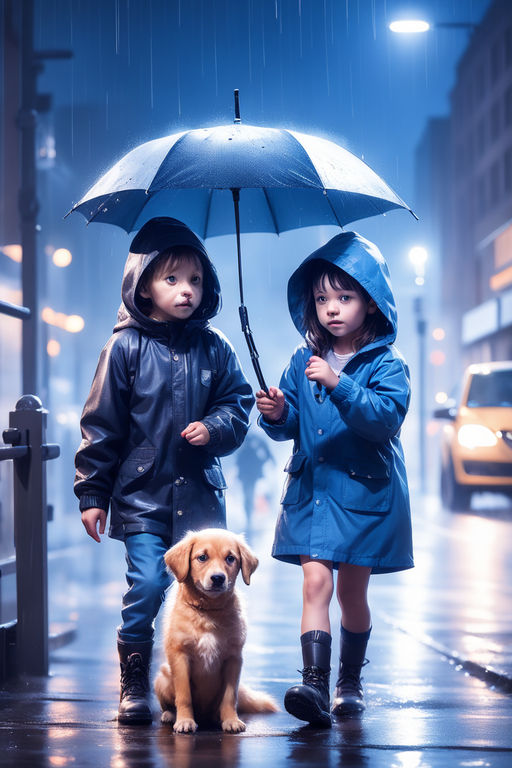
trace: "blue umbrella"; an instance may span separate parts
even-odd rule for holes
[[[80,212],[88,221],[115,224],[130,233],[155,216],[170,215],[185,222],[204,239],[233,232],[233,207],[237,245],[241,322],[259,383],[266,390],[244,303],[240,240],[240,232],[273,232],[277,234],[295,228],[317,225],[340,225],[398,208],[411,209],[372,169],[349,151],[328,140],[290,130],[241,124],[237,90],[235,93],[235,124],[180,132],[144,143],[129,152],[98,180],[71,210]]]

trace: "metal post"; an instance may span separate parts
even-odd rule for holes
[[[47,411],[43,408],[40,399],[31,395],[24,395],[16,404],[16,411],[10,412],[9,429],[4,431],[4,440],[14,447],[5,450],[5,458],[14,458],[14,529],[16,557],[17,610],[16,647],[17,672],[21,675],[48,675],[48,590],[47,567],[47,521],[46,472],[43,462],[59,455],[59,445],[45,445]]]
[[[24,392],[38,392],[38,350],[39,315],[37,303],[38,267],[36,235],[39,206],[36,190],[36,126],[37,122],[36,103],[36,82],[38,66],[34,57],[33,40],[33,0],[23,0],[22,11],[21,80],[21,106],[18,121],[21,137],[20,149],[21,153],[21,187],[19,197],[22,255],[22,281],[23,303],[30,311],[30,315],[23,324],[22,335],[22,375]]]
[[[46,111],[50,108],[51,98],[49,94],[42,94],[37,92],[37,78],[43,69],[43,62],[48,59],[68,59],[73,55],[69,50],[56,50],[34,51],[34,0],[22,0],[21,57],[21,101],[18,116],[18,125],[20,133],[20,177],[19,204],[22,256],[22,281],[23,303],[30,311],[30,315],[24,322],[22,332],[22,376],[24,392],[37,392],[39,383],[38,367],[40,344],[40,326],[38,306],[39,268],[37,250],[37,241],[39,202],[37,195],[36,137],[38,111]]]
[[[420,466],[419,470],[420,490],[423,495],[426,491],[426,381],[426,330],[427,324],[423,314],[423,296],[416,296],[414,303],[414,307],[416,315],[416,325],[418,337],[418,364],[419,385],[418,389],[419,403],[419,416],[418,420],[419,438],[419,458]]]

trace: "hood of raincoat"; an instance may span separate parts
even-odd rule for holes
[[[339,234],[308,256],[291,276],[288,283],[288,305],[293,322],[301,335],[305,337],[306,329],[303,322],[303,298],[305,290],[312,287],[305,284],[308,277],[308,265],[315,260],[322,260],[341,268],[358,282],[372,298],[387,321],[387,333],[373,343],[391,343],[395,340],[397,331],[397,312],[391,286],[389,271],[385,260],[376,245],[355,232],[347,231]]]
[[[117,323],[114,332],[127,327],[141,328],[152,335],[158,335],[176,330],[189,329],[205,326],[211,318],[219,312],[221,305],[221,297],[220,286],[216,271],[201,240],[182,222],[169,217],[158,217],[150,220],[142,227],[132,241],[125,266],[122,283],[122,303],[118,311]],[[145,314],[141,307],[140,298],[137,294],[137,288],[146,269],[162,252],[175,247],[186,247],[191,249],[198,257],[203,267],[203,297],[200,305],[187,321],[171,321],[164,323],[153,320]]]

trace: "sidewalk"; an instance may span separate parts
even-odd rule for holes
[[[370,765],[376,768],[425,764],[411,761],[411,752],[421,752],[430,768],[474,764],[479,755],[492,751],[492,768],[508,767],[512,758],[512,697],[502,692],[511,679],[510,544],[510,521],[493,521],[492,532],[483,517],[462,515],[448,518],[430,499],[416,507],[416,568],[405,573],[373,578],[370,596],[373,615],[373,631],[368,653],[371,662],[364,670],[368,708],[363,717],[336,723],[330,731],[314,731],[282,711],[274,715],[246,717],[247,732],[235,737],[212,731],[176,737],[168,726],[160,725],[156,698],[152,728],[121,727],[116,722],[119,676],[116,654],[116,632],[124,575],[123,546],[105,539],[100,546],[87,539],[82,546],[55,553],[50,558],[51,619],[61,624],[72,622],[78,627],[75,641],[52,652],[50,678],[10,682],[1,693],[0,766],[68,766],[84,768],[181,768],[274,766],[321,766]],[[270,529],[256,531],[252,545],[262,561],[249,587],[239,584],[246,603],[249,627],[242,680],[282,701],[285,689],[298,680],[301,665],[299,635],[301,596],[301,570],[273,561],[269,556],[272,533]],[[479,679],[454,669],[458,662],[477,665],[478,671],[491,667],[500,673],[500,686],[493,691]],[[333,604],[333,670],[338,652],[338,614]],[[162,659],[158,628],[153,671]]]
[[[386,598],[386,610],[380,610],[374,600],[372,604],[377,609],[382,620],[395,629],[406,633],[448,658],[456,667],[483,680],[488,685],[506,693],[512,693],[512,507],[504,501],[483,495],[475,499],[471,513],[448,513],[443,511],[437,497],[428,497],[414,504],[414,535],[416,568],[411,572],[392,576],[397,586],[382,583],[378,592]]]

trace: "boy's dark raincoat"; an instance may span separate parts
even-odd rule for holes
[[[123,276],[121,305],[114,333],[102,351],[90,393],[83,412],[81,423],[83,439],[76,456],[75,494],[80,498],[80,510],[96,507],[111,511],[109,536],[122,540],[129,534],[143,532],[157,534],[174,544],[190,528],[225,527],[224,480],[218,457],[233,452],[242,442],[249,426],[248,416],[254,402],[251,390],[231,345],[220,332],[209,327],[208,322],[220,309],[220,289],[216,273],[200,240],[182,222],[163,217],[149,221],[133,240]],[[201,304],[187,321],[162,323],[152,320],[141,311],[136,289],[144,270],[163,250],[183,245],[197,254],[203,266],[203,296]],[[179,434],[189,423],[201,420],[210,433],[210,441],[203,447],[192,446]]]
[[[294,452],[285,469],[288,474],[272,552],[276,559],[299,564],[299,555],[371,567],[373,573],[385,573],[413,567],[411,527],[407,480],[399,432],[409,404],[410,393],[408,368],[393,343],[396,337],[397,317],[386,264],[377,247],[354,232],[344,232],[310,255],[290,278],[288,286],[289,309],[296,328],[304,335],[302,299],[306,266],[312,259],[321,259],[342,268],[365,288],[387,320],[387,333],[359,350],[347,363],[334,390],[329,393],[305,376],[306,364],[312,353],[305,344],[296,350],[279,383],[289,407],[283,416],[284,423],[270,423],[260,417],[260,424],[269,436],[277,440],[294,439]]]

